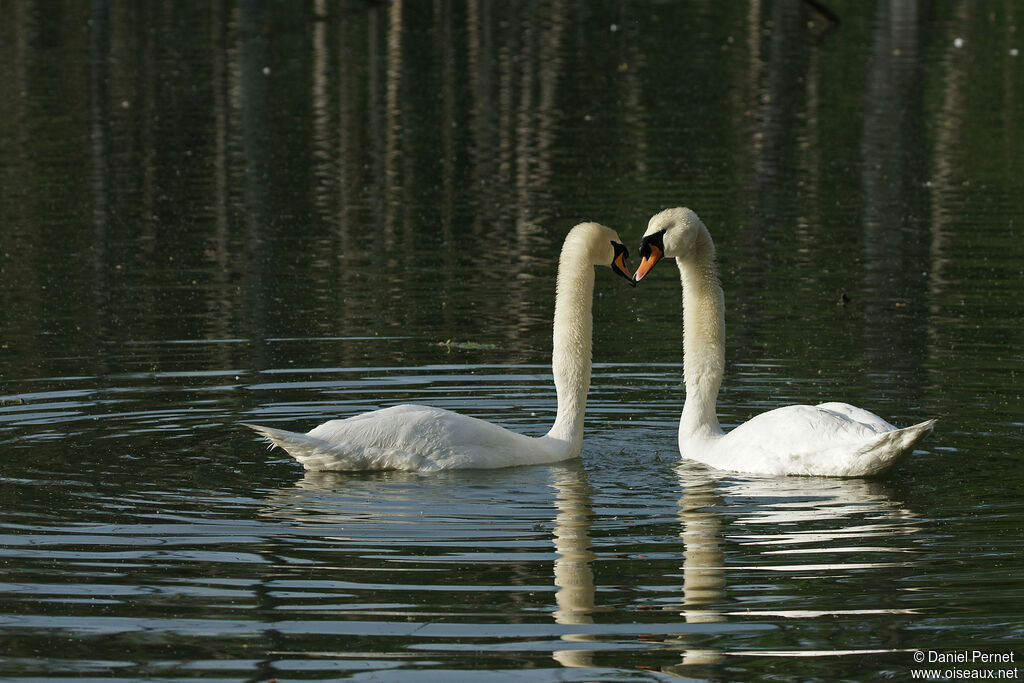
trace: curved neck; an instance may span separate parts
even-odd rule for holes
[[[708,235],[706,248],[698,247],[690,260],[677,259],[683,291],[684,335],[684,377],[686,388],[686,398],[680,424],[680,438],[695,436],[714,436],[722,433],[716,414],[716,404],[724,370],[724,296],[719,280],[714,255],[714,250]]]
[[[552,368],[557,396],[557,413],[555,421],[547,436],[562,443],[571,455],[578,454],[582,447],[584,418],[591,373],[592,331],[592,304],[595,273],[583,247],[567,241],[562,251],[558,270],[553,330]]]

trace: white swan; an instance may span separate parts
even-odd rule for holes
[[[557,397],[557,415],[547,435],[537,438],[515,433],[488,422],[439,408],[415,405],[400,405],[347,418],[327,421],[305,434],[246,424],[295,457],[308,470],[386,470],[429,471],[464,468],[494,468],[556,462],[578,456],[582,448],[584,414],[591,375],[592,303],[596,265],[607,265],[634,285],[625,260],[629,254],[615,231],[596,223],[580,223],[569,232],[563,244],[558,269],[554,315],[552,365]]]
[[[781,475],[803,475],[849,477],[876,475],[889,468],[932,430],[936,420],[930,420],[900,430],[874,414],[845,403],[787,406],[761,414],[724,434],[716,416],[716,403],[724,369],[724,299],[715,261],[715,248],[707,228],[691,209],[674,207],[652,216],[641,243],[642,261],[633,277],[638,283],[662,257],[676,257],[683,287],[684,336],[684,379],[687,393],[678,431],[679,448],[682,456],[722,470]]]

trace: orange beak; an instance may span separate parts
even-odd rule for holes
[[[612,264],[612,267],[614,271],[624,277],[631,285],[635,286],[635,282],[631,273],[625,261],[625,252],[619,252],[616,256]]]
[[[639,282],[656,264],[662,257],[664,252],[657,245],[651,244],[649,255],[644,256],[633,277],[634,282]]]
[[[637,286],[625,260],[628,256],[628,249],[620,243],[612,241],[612,245],[614,250],[614,256],[611,267],[614,272],[624,278],[632,287]]]

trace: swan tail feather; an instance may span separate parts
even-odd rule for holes
[[[903,457],[911,452],[916,444],[932,433],[937,420],[932,419],[911,426],[882,433],[878,437],[859,449],[857,462],[854,468],[844,476],[871,476],[884,473]]]
[[[240,423],[270,440],[271,448],[280,447],[310,471],[359,471],[410,470],[430,471],[439,468],[420,456],[413,455],[381,446],[349,444],[339,445],[305,434],[247,423]]]
[[[337,458],[337,453],[331,444],[306,434],[294,432],[247,423],[241,423],[269,440],[271,449],[278,447],[284,450],[306,468],[311,470],[326,469],[322,466],[327,459],[333,460]]]

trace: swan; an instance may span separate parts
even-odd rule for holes
[[[282,448],[311,471],[403,470],[424,472],[465,468],[496,468],[557,462],[578,456],[582,447],[584,415],[591,374],[592,326],[592,304],[596,265],[606,265],[635,286],[625,260],[629,254],[615,230],[587,221],[572,228],[564,240],[558,267],[553,328],[552,368],[556,390],[557,411],[554,423],[545,436],[532,437],[516,433],[485,421],[435,407],[416,405],[400,405],[323,423],[305,434],[256,425],[244,424]]]
[[[641,261],[633,278],[639,283],[663,257],[676,257],[683,288],[685,401],[679,425],[678,440],[681,456],[718,469],[759,474],[847,477],[871,476],[884,472],[933,430],[936,419],[899,429],[870,412],[845,403],[831,402],[815,406],[791,405],[762,413],[724,434],[716,414],[717,398],[724,370],[724,297],[718,275],[714,246],[709,231],[694,211],[683,207],[664,210],[652,217],[640,244]]]

